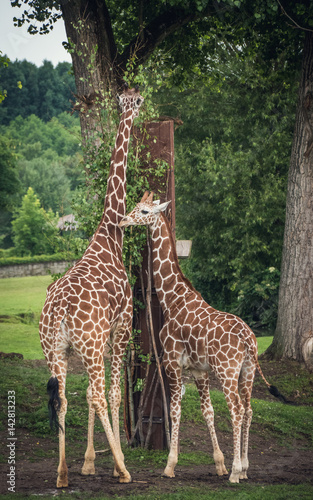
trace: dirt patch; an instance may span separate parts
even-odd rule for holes
[[[160,496],[182,487],[199,487],[207,485],[211,488],[230,488],[228,477],[216,477],[214,465],[199,465],[177,466],[175,479],[162,478],[162,472],[166,462],[157,467],[142,462],[126,464],[134,481],[129,485],[119,484],[117,479],[112,477],[112,466],[109,452],[96,454],[96,473],[93,477],[80,475],[84,457],[86,442],[76,443],[67,443],[67,462],[69,470],[69,492],[93,495],[104,493],[108,496],[150,493],[155,490]],[[252,424],[249,449],[249,484],[294,484],[313,483],[313,450],[304,447],[305,442],[295,440],[287,446],[281,446],[274,438],[253,432],[255,424]],[[44,494],[52,496],[62,494],[62,490],[57,490],[55,486],[58,461],[58,443],[50,438],[36,438],[25,429],[18,429],[16,435],[16,492],[24,496]],[[182,423],[180,433],[180,451],[184,453],[208,451],[212,449],[208,432],[204,424],[190,424]],[[219,443],[225,457],[225,463],[230,472],[233,450],[231,433],[217,431]],[[262,368],[267,378],[274,384],[280,369],[277,365],[262,360]],[[271,399],[264,384],[256,383],[253,392],[253,397],[264,399]],[[74,356],[70,359],[69,372],[83,373],[84,369],[80,359]],[[109,448],[104,433],[96,434],[96,450]],[[1,477],[6,477],[9,468],[3,452],[4,462],[0,464]],[[0,486],[0,494],[10,493],[5,480]],[[212,377],[211,388],[219,388],[219,383]],[[281,366],[281,370],[300,369],[295,366]],[[32,362],[37,366],[45,366],[45,360]],[[5,444],[6,432],[2,431],[0,437]],[[186,376],[185,381],[190,380]],[[302,399],[301,394],[298,399]]]
[[[175,479],[162,478],[163,467],[144,466],[140,463],[136,466],[128,467],[134,481],[128,485],[119,484],[117,480],[112,477],[112,468],[110,464],[100,465],[96,463],[96,476],[81,476],[81,470],[85,448],[85,443],[80,443],[75,447],[76,454],[74,459],[72,450],[68,457],[69,479],[69,492],[87,492],[97,494],[104,493],[109,496],[142,493],[156,489],[158,494],[172,492],[178,487],[198,487],[206,484],[211,487],[229,487],[228,477],[216,477],[214,465],[199,465],[177,466]],[[249,474],[249,484],[290,484],[313,483],[313,450],[303,450],[303,442],[294,441],[288,448],[280,446],[272,440],[266,440],[251,432],[249,459],[250,463]],[[39,439],[30,435],[26,430],[19,429],[17,433],[17,449],[18,457],[16,469],[16,492],[27,496],[31,494],[39,494],[54,495],[62,491],[55,488],[58,455],[57,444],[49,439]],[[187,453],[194,450],[207,451],[210,446],[208,433],[203,425],[195,425],[189,426],[185,424],[181,430],[181,452]],[[230,433],[218,433],[220,445],[224,453],[226,465],[230,471],[232,457],[232,437]],[[6,476],[8,468],[7,464],[0,464],[1,477]],[[0,493],[7,493],[7,486],[2,482]],[[70,443],[67,448],[72,448]],[[105,442],[104,448],[108,447]]]

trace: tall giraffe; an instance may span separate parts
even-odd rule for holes
[[[178,456],[178,440],[181,411],[182,385],[182,368],[189,369],[194,376],[201,401],[201,409],[208,426],[213,446],[213,455],[218,475],[228,474],[224,464],[224,457],[219,447],[214,426],[214,414],[209,391],[209,369],[213,370],[220,380],[232,419],[234,450],[234,456],[230,481],[236,483],[241,479],[247,478],[248,460],[248,441],[252,412],[250,401],[256,367],[272,394],[278,397],[282,397],[276,388],[267,382],[258,363],[256,339],[251,329],[239,318],[231,314],[218,311],[207,304],[184,276],[180,268],[169,223],[163,213],[169,202],[160,205],[158,201],[153,202],[153,194],[146,193],[130,214],[123,218],[119,227],[134,225],[148,225],[151,233],[153,270],[154,285],[163,311],[165,323],[160,332],[160,338],[163,349],[163,363],[170,387],[172,430],[170,451],[164,475],[173,478]],[[241,447],[241,430],[242,432],[242,450]]]
[[[121,450],[119,431],[119,407],[121,399],[120,384],[120,372],[122,357],[131,334],[132,316],[132,294],[122,259],[123,231],[118,225],[126,211],[126,174],[128,147],[133,120],[138,115],[143,99],[137,88],[133,89],[126,89],[118,98],[122,111],[111,161],[102,219],[84,255],[64,276],[48,287],[46,300],[42,312],[39,325],[41,345],[51,373],[47,388],[50,395],[49,407],[52,425],[59,427],[59,459],[57,487],[68,487],[68,471],[65,459],[65,418],[67,406],[65,388],[67,365],[70,349],[74,350],[81,358],[89,378],[89,385],[87,391],[87,400],[89,407],[88,442],[82,474],[95,474],[94,463],[95,455],[93,439],[95,412],[99,416],[113,454],[115,465],[114,475],[119,477],[120,482],[130,482],[131,477],[124,464],[124,457]],[[109,421],[105,393],[105,378],[103,358],[105,345],[110,335],[112,350],[111,361],[111,384],[109,398],[112,416],[113,432]]]

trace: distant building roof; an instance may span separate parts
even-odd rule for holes
[[[75,219],[74,215],[73,214],[69,214],[62,217],[58,219],[57,227],[58,229],[67,231],[70,230],[77,230],[78,228],[78,223]]]

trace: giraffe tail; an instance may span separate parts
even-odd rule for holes
[[[280,400],[282,403],[292,405],[297,404],[293,402],[288,400],[281,394],[276,386],[269,384],[264,375],[260,366],[256,355],[255,359],[256,361],[256,366],[259,373],[267,386],[270,393],[273,396]]]
[[[286,399],[280,392],[276,386],[270,384],[265,377],[260,366],[258,359],[257,348],[257,344],[251,341],[251,336],[247,336],[244,340],[247,347],[250,352],[250,353],[254,358],[256,366],[257,369],[261,377],[265,383],[271,395],[275,397],[285,404],[295,405],[296,403],[293,402]],[[253,333],[252,330],[249,329],[250,332]],[[255,339],[254,335],[253,336]]]
[[[59,429],[63,430],[62,426],[58,423],[58,412],[61,406],[61,402],[59,394],[59,384],[58,380],[56,376],[52,377],[48,380],[47,387],[47,391],[49,395],[49,400],[48,405],[50,426],[52,430],[59,431]]]

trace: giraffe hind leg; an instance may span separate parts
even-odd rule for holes
[[[92,361],[84,359],[86,366],[88,372],[91,390],[91,396],[92,404],[101,422],[107,437],[113,456],[120,483],[126,483],[131,482],[131,477],[125,466],[123,457],[121,456],[119,447],[115,439],[109,419],[108,413],[107,402],[105,396],[105,377],[103,361],[103,357],[99,356],[98,358],[92,360]]]
[[[195,378],[195,382],[199,393],[201,404],[201,408],[203,416],[207,424],[209,430],[213,448],[213,456],[216,468],[217,474],[220,476],[229,474],[227,470],[224,463],[224,456],[219,446],[215,430],[214,421],[214,412],[213,407],[211,401],[209,389],[209,380],[208,373],[203,374],[203,376],[199,376],[198,373],[193,373]]]
[[[58,386],[54,395],[54,400],[56,404],[56,411],[58,416],[59,438],[59,460],[57,482],[57,488],[68,487],[68,470],[65,457],[65,418],[67,410],[67,400],[65,396],[65,385],[67,366],[67,359],[63,352],[59,353],[59,357],[55,365],[55,376],[58,382]]]
[[[232,470],[229,479],[230,482],[235,483],[239,483],[240,475],[242,473],[241,452],[241,433],[243,418],[245,411],[238,392],[238,382],[236,376],[230,377],[226,377],[223,381],[223,390],[226,400],[231,416],[233,432],[233,457]]]
[[[95,475],[95,467],[94,462],[96,457],[94,447],[94,431],[95,413],[95,409],[92,403],[92,389],[89,383],[86,397],[89,409],[88,426],[87,448],[85,453],[84,462],[81,472],[84,475]]]
[[[109,398],[112,420],[113,432],[120,456],[124,459],[124,456],[122,452],[120,439],[119,420],[119,411],[121,400],[120,378],[120,374],[123,357],[125,351],[131,334],[131,327],[127,328],[121,328],[120,331],[116,332],[114,336],[112,345],[111,368],[111,381],[109,394]],[[118,477],[118,472],[114,466],[113,477]],[[132,320],[132,315],[129,319]]]
[[[254,360],[250,359],[245,361],[240,374],[238,386],[240,395],[244,408],[245,412],[243,417],[242,434],[242,453],[241,457],[242,467],[242,471],[240,474],[240,479],[248,479],[247,472],[249,466],[248,455],[248,451],[249,431],[251,423],[252,417],[252,410],[250,402],[252,390],[255,371],[255,365]]]

